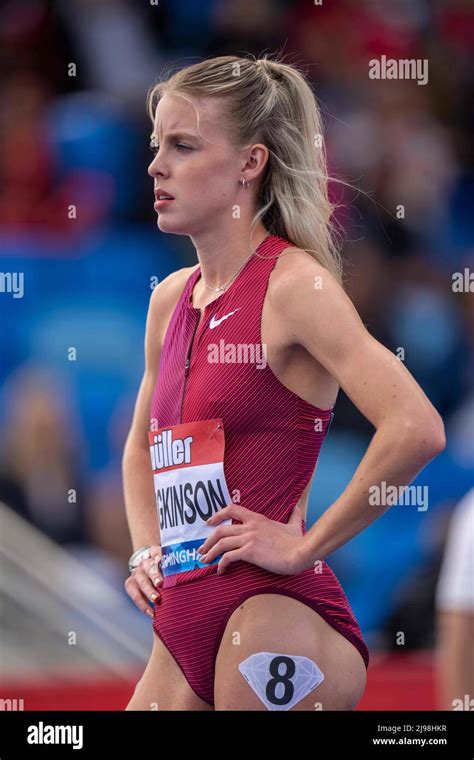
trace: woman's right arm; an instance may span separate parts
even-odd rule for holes
[[[122,462],[122,471],[125,507],[133,551],[150,544],[152,557],[161,554],[159,525],[158,521],[148,441],[148,431],[150,427],[150,410],[153,392],[155,387],[164,333],[174,308],[192,268],[186,267],[171,274],[155,287],[151,296],[147,316],[145,336],[145,368],[136,401],[131,427],[125,444]],[[162,580],[161,572],[149,558],[142,561],[126,580],[125,585],[126,591],[137,605],[144,613],[151,614],[148,598],[156,603],[151,596],[158,591],[153,585],[151,578],[157,586]]]

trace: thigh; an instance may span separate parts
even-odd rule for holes
[[[134,693],[125,710],[213,710],[211,706],[196,695],[188,683],[181,669],[161,639],[154,632],[153,637],[153,646],[149,661],[141,678],[136,685]]]
[[[366,670],[361,654],[349,640],[331,626],[313,609],[299,600],[278,593],[264,594],[260,593],[249,598],[238,607],[230,617],[221,640],[216,661],[215,684],[215,710],[264,710],[268,709],[239,671],[239,665],[250,656],[259,652],[268,652],[309,658],[324,675],[324,680],[293,706],[290,710],[353,710],[365,692]],[[271,678],[270,672],[265,672],[263,678]]]

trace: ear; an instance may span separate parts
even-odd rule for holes
[[[245,175],[249,182],[252,182],[262,176],[266,165],[269,159],[269,152],[266,146],[262,143],[256,143],[246,149],[245,162],[244,166],[241,168],[241,172],[245,172]]]

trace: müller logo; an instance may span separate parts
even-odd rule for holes
[[[193,436],[188,436],[184,438],[177,438],[173,439],[172,430],[165,430],[160,434],[156,434],[153,438],[153,443],[150,447],[152,466],[154,471],[175,465],[187,464],[191,464],[191,445],[194,440]]]

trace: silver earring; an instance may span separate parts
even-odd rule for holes
[[[249,186],[249,184],[245,177],[241,180],[241,184],[246,190]]]

